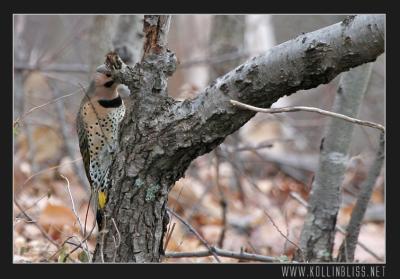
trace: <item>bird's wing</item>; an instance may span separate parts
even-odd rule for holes
[[[80,110],[77,117],[76,122],[77,133],[78,133],[80,151],[82,156],[83,164],[85,169],[86,175],[91,186],[92,182],[89,171],[90,169],[90,157],[88,139],[86,131],[81,113],[81,110]]]
[[[90,152],[89,147],[88,136],[85,127],[84,118],[83,120],[82,112],[83,108],[85,105],[90,99],[89,99],[91,94],[92,95],[95,89],[95,85],[93,80],[89,86],[89,87],[85,93],[85,95],[82,100],[78,114],[76,120],[76,127],[79,140],[79,144],[80,150],[82,157],[83,163],[88,180],[90,185],[92,185],[92,181],[90,175]]]

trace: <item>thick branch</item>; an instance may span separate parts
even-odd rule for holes
[[[272,48],[265,54],[254,58],[218,79],[203,92],[200,97],[193,101],[192,108],[201,120],[201,130],[214,139],[225,136],[239,128],[255,114],[247,112],[240,112],[232,107],[228,100],[232,99],[260,107],[268,107],[280,98],[302,89],[309,89],[330,81],[340,73],[358,65],[375,60],[384,50],[384,16],[362,15],[350,19],[345,22],[335,24],[317,31],[302,35],[292,40]]]
[[[160,54],[166,50],[167,42],[167,37],[171,20],[171,16],[165,15],[144,15],[144,26],[143,31],[145,34],[145,40],[143,52],[143,60],[147,56],[151,54]]]
[[[169,111],[175,115],[165,120],[164,139],[175,137],[177,142],[169,146],[168,151],[157,164],[161,165],[165,168],[174,167],[184,162],[184,169],[195,157],[210,151],[223,141],[227,135],[231,134],[247,122],[255,113],[239,109],[232,106],[230,99],[236,100],[261,107],[268,107],[281,97],[291,94],[301,89],[308,89],[330,81],[340,73],[358,65],[375,60],[384,50],[384,16],[362,15],[348,20],[299,37],[270,49],[266,54],[254,58],[218,79],[208,87],[204,91],[199,97],[191,101],[178,102]],[[167,144],[160,139],[161,146]]]

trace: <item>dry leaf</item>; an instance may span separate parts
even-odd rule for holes
[[[78,231],[76,224],[77,222],[76,217],[70,208],[60,205],[55,205],[48,203],[47,205],[41,213],[38,220],[39,224],[51,235],[54,240],[59,240],[63,234],[65,235],[69,233]]]

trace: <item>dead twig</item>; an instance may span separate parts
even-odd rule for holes
[[[168,228],[167,233],[166,240],[164,246],[164,250],[163,248],[164,252],[166,250],[171,237],[175,227],[176,223],[174,222],[172,225],[172,227]]]
[[[113,261],[114,263],[117,255],[117,250],[120,245],[121,241],[121,235],[119,231],[115,221],[114,218],[111,218],[112,221],[117,233],[118,239],[118,241],[116,241],[114,234],[113,237],[115,247],[115,251],[113,259]]]
[[[68,179],[68,178],[61,174],[59,175],[65,180],[67,184],[67,188],[68,192],[71,202],[72,206],[72,210],[78,222],[82,236],[85,237],[85,235],[86,229],[83,228],[82,223],[78,214],[76,210],[75,204],[70,188],[70,183]],[[91,258],[89,250],[87,241],[86,240],[83,242],[85,246],[84,250],[88,257],[88,258],[90,262]]]
[[[230,100],[231,104],[239,107],[257,112],[268,113],[296,112],[297,111],[305,111],[318,113],[325,116],[328,116],[344,120],[352,123],[370,127],[380,130],[385,133],[385,127],[379,124],[372,122],[360,120],[355,118],[349,117],[345,115],[332,112],[312,107],[297,106],[289,107],[275,108],[265,109],[256,107],[239,102],[234,100]]]
[[[219,151],[219,147],[217,147],[214,151],[215,156],[216,160],[215,168],[216,172],[215,179],[215,183],[218,189],[220,197],[220,202],[222,214],[222,229],[219,238],[218,243],[218,247],[223,247],[223,244],[225,236],[227,224],[226,220],[227,210],[227,202],[222,188],[220,184],[220,173],[219,169],[220,161]]]
[[[220,263],[220,260],[217,255],[214,251],[215,248],[209,245],[207,241],[196,231],[193,227],[180,216],[176,213],[167,207],[167,211],[171,213],[173,215],[191,231],[200,241],[208,250],[214,257],[216,261]]]
[[[284,237],[287,241],[288,242],[297,248],[301,253],[303,260],[303,262],[306,262],[304,256],[304,254],[301,248],[295,243],[288,238],[279,228],[275,223],[271,216],[268,214],[266,210],[264,210],[265,215],[266,215],[272,224],[282,237]]]
[[[46,106],[54,103],[65,98],[75,95],[80,92],[78,90],[72,93],[68,94],[67,94],[49,101],[41,105],[33,107],[21,116],[16,119],[13,123],[13,127],[16,127],[26,116],[35,111],[42,108],[46,107]]]
[[[47,233],[37,222],[33,220],[31,216],[27,214],[20,204],[14,199],[14,203],[22,213],[28,220],[29,221],[35,225],[46,239],[59,249],[60,248],[59,244],[52,239]]]
[[[279,262],[279,259],[275,257],[248,253],[243,251],[239,252],[236,252],[213,247],[213,252],[218,255],[222,257],[233,258],[241,260],[251,261],[268,262]],[[165,254],[165,258],[172,258],[195,257],[207,257],[212,255],[211,251],[207,250],[206,251],[190,252],[169,252]]]

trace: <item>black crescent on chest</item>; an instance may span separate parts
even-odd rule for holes
[[[109,100],[98,100],[99,105],[100,105],[105,108],[116,108],[121,106],[122,104],[122,100],[120,96],[117,97],[117,98]]]

